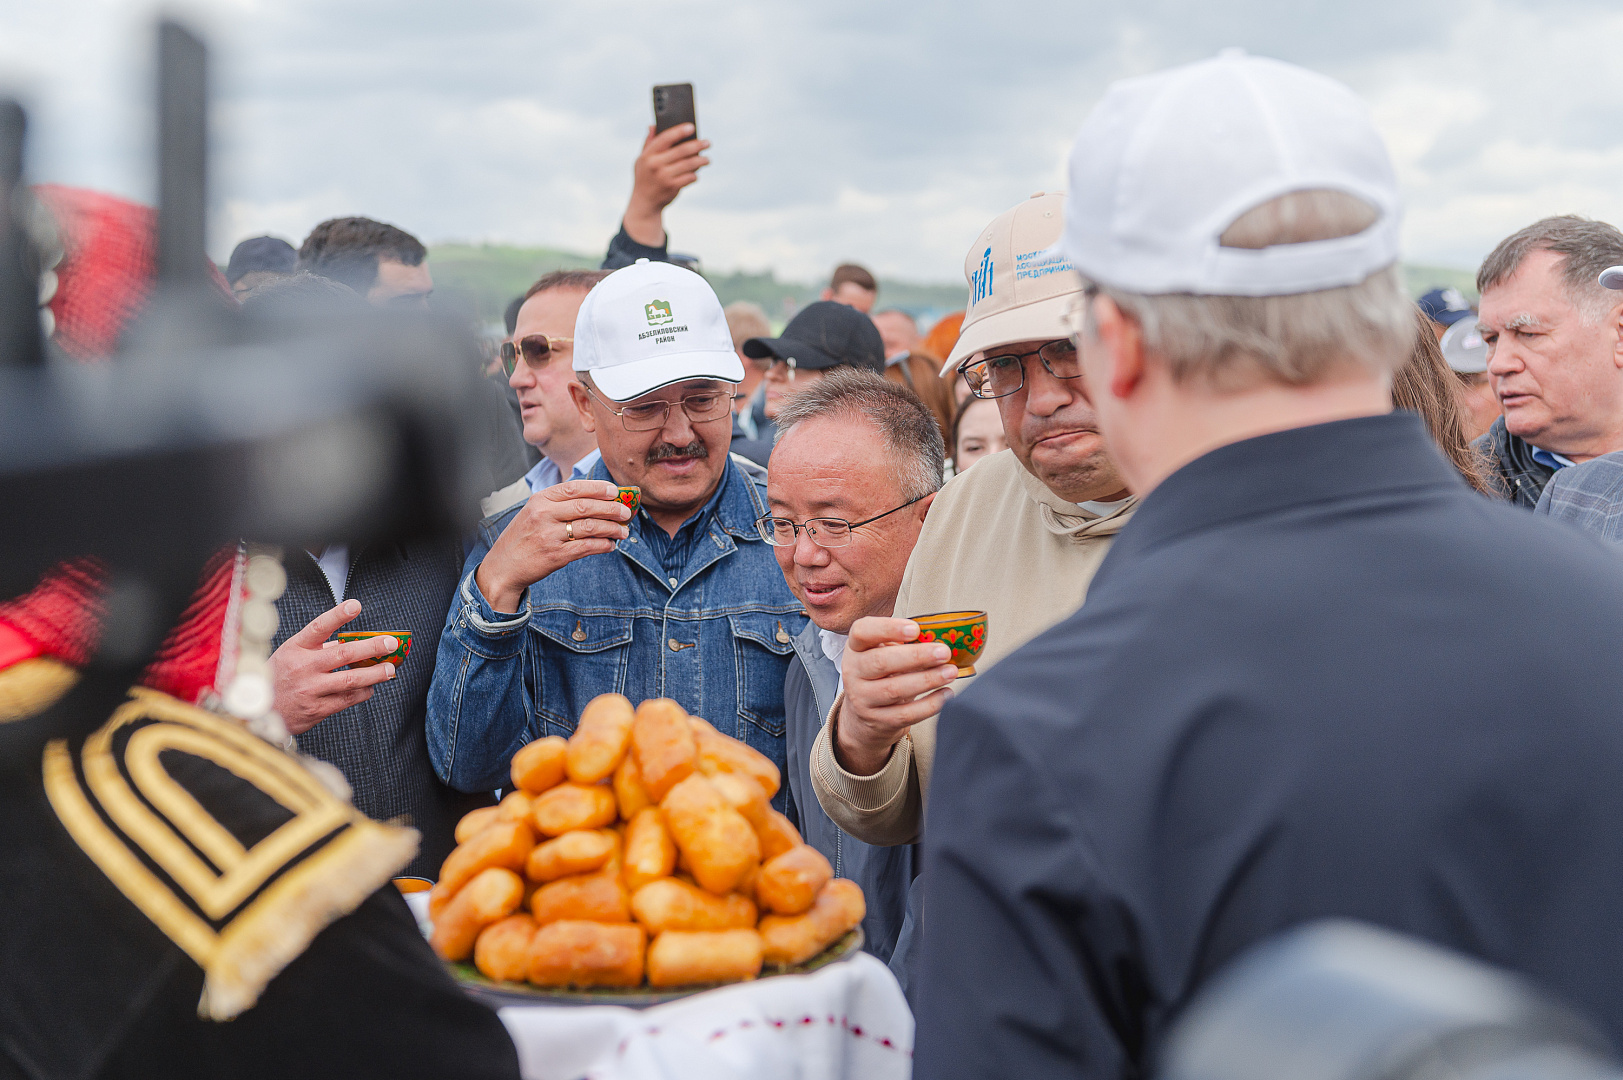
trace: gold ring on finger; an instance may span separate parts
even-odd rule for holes
[[[571,521],[566,522],[566,539],[572,542],[575,538],[573,526],[573,522]]]

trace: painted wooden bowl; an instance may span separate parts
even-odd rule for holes
[[[383,662],[392,662],[398,669],[408,656],[411,648],[412,632],[395,630],[341,631],[333,636],[341,642],[353,642],[381,636],[394,636],[397,640],[397,648],[391,653],[378,657],[356,661],[348,666],[354,668],[370,667]]]
[[[952,649],[950,660],[958,669],[959,677],[976,675],[974,664],[984,649],[987,626],[987,614],[983,611],[957,611],[912,617],[920,628],[919,642],[942,642]]]

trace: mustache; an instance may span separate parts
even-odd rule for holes
[[[646,464],[651,465],[662,461],[682,459],[706,460],[709,456],[709,449],[703,441],[697,439],[688,445],[679,447],[667,442],[658,443],[648,451],[645,458]]]

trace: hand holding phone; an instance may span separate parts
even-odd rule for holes
[[[644,246],[659,247],[665,243],[662,213],[682,189],[696,180],[699,169],[710,163],[703,153],[712,144],[697,138],[693,113],[691,84],[654,87],[656,123],[651,127],[634,167],[634,185],[623,223],[630,238]]]

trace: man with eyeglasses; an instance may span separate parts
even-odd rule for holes
[[[764,469],[729,453],[733,393],[743,374],[717,298],[702,277],[675,265],[641,261],[609,275],[586,295],[573,327],[571,396],[583,429],[595,436],[601,456],[587,476],[544,489],[480,526],[441,639],[429,699],[428,736],[431,759],[444,782],[466,792],[504,786],[512,753],[535,737],[572,732],[583,706],[599,693],[620,692],[635,701],[667,696],[785,766],[783,676],[805,618],[756,525],[767,510]],[[618,498],[625,487],[639,488],[640,507],[635,514]]]
[[[839,690],[839,662],[850,627],[863,616],[891,614],[905,568],[942,479],[943,442],[932,414],[912,392],[872,372],[838,369],[795,395],[778,415],[780,435],[769,464],[768,499],[773,510],[758,523],[793,591],[805,604],[812,621],[795,640],[796,660],[790,664],[784,687],[790,811],[805,838],[844,876],[861,885],[867,905],[863,925],[866,950],[890,963],[905,920],[908,892],[916,872],[912,845],[871,846],[841,830],[821,808],[811,786],[810,764],[813,745]]]
[[[1062,229],[1064,196],[1040,194],[993,219],[971,248],[964,267],[971,299],[960,337],[941,373],[961,372],[977,397],[997,400],[1010,449],[984,458],[941,490],[906,567],[891,617],[869,616],[852,623],[842,662],[843,690],[814,746],[810,777],[822,806],[840,827],[872,845],[910,844],[919,840],[934,753],[936,714],[974,678],[959,678],[945,645],[916,643],[920,629],[911,617],[953,610],[985,610],[988,614],[987,645],[976,666],[980,673],[1081,606],[1092,576],[1135,506],[1105,448],[1081,384],[1081,370],[1065,317],[1081,295],[1075,271],[1052,251]]]

